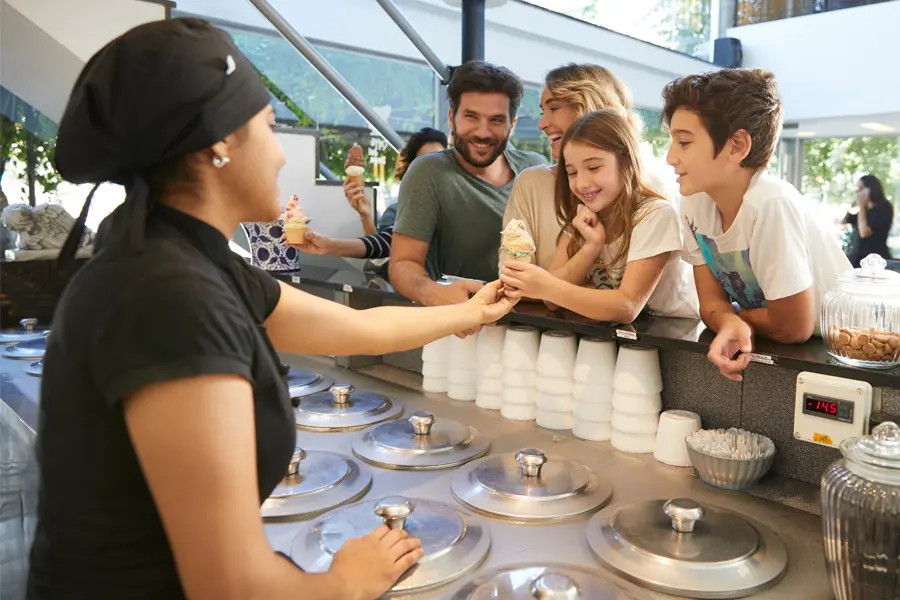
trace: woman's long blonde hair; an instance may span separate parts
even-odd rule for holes
[[[634,111],[630,94],[625,85],[609,70],[599,65],[570,63],[552,70],[545,76],[545,85],[553,97],[568,104],[578,116],[603,109],[614,109],[620,112],[627,120],[638,140],[642,137],[643,125],[641,117]]]
[[[618,109],[603,109],[583,115],[569,127],[562,140],[556,176],[555,204],[557,217],[564,225],[559,238],[565,235],[572,236],[566,252],[571,259],[585,241],[573,224],[580,201],[571,190],[566,167],[565,150],[571,143],[579,143],[612,153],[616,158],[623,186],[621,194],[613,203],[610,217],[604,224],[608,235],[617,234],[610,242],[622,235],[623,242],[606,267],[617,265],[628,253],[633,229],[646,214],[638,215],[639,208],[650,199],[666,199],[645,182],[643,165],[640,154],[639,142],[632,125]]]

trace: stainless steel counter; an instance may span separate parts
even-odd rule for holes
[[[689,469],[668,467],[656,461],[649,455],[630,455],[616,451],[607,443],[586,442],[573,437],[571,432],[553,432],[539,428],[533,423],[514,422],[501,417],[498,412],[480,409],[472,403],[450,401],[444,394],[426,394],[356,372],[335,367],[331,359],[286,356],[284,360],[295,367],[315,370],[362,389],[372,390],[399,400],[404,405],[405,414],[424,409],[433,412],[439,418],[453,419],[474,426],[492,439],[491,454],[513,452],[525,447],[537,447],[548,453],[575,459],[592,468],[613,485],[612,503],[627,503],[660,498],[689,497],[702,502],[724,507],[757,520],[778,533],[788,549],[789,559],[787,574],[776,586],[755,596],[760,599],[814,600],[832,598],[826,577],[819,519],[814,515],[743,493],[720,490],[703,484]],[[601,573],[606,573],[589,549],[585,534],[588,517],[560,524],[544,525],[516,525],[485,517],[492,536],[492,548],[484,564],[470,576],[435,590],[405,597],[416,600],[445,599],[476,573],[521,562],[543,561],[594,567]],[[365,498],[370,500],[396,494],[455,503],[450,494],[450,483],[454,470],[418,472],[388,470],[371,467],[375,474],[372,487]],[[300,431],[297,444],[305,449],[328,450],[351,454],[351,442],[358,433],[317,433]],[[275,549],[289,553],[293,538],[302,527],[300,522],[266,524],[266,534]],[[660,599],[673,597],[643,590],[611,575],[607,575],[647,598]]]

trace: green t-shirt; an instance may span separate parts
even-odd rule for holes
[[[447,275],[491,281],[497,278],[498,254],[503,215],[513,182],[501,187],[497,187],[467,172],[459,163],[454,151],[451,147],[444,151],[423,155],[412,162],[401,183],[394,232],[430,243],[426,268],[432,278]],[[528,167],[547,163],[546,159],[538,154],[509,147],[503,152],[515,176]]]

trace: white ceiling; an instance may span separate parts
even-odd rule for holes
[[[847,117],[804,120],[787,123],[781,136],[787,138],[801,137],[808,138],[845,137],[868,136],[900,136],[900,113],[890,113],[888,114],[866,115]],[[876,131],[862,126],[863,123],[875,123],[892,127],[894,131]],[[794,128],[787,126],[797,123],[798,127]]]

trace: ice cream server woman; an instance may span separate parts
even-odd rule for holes
[[[379,354],[410,348],[499,318],[511,308],[495,281],[465,304],[433,308],[375,308],[367,315],[281,285],[229,252],[228,237],[242,221],[274,221],[281,212],[276,178],[286,159],[271,129],[275,120],[266,88],[226,33],[199,19],[175,19],[142,25],[117,38],[91,58],[77,80],[60,124],[56,158],[59,172],[73,183],[114,181],[125,185],[128,198],[101,226],[102,240],[93,257],[69,282],[58,307],[46,355],[37,448],[41,472],[37,529],[31,556],[28,599],[238,599],[370,600],[379,596],[422,555],[419,542],[384,526],[344,545],[327,574],[306,574],[268,546],[258,508],[286,471],[296,436],[291,404],[275,350],[311,354]],[[86,206],[69,242],[78,240],[87,210]],[[64,262],[76,245],[71,242],[60,256]]]

